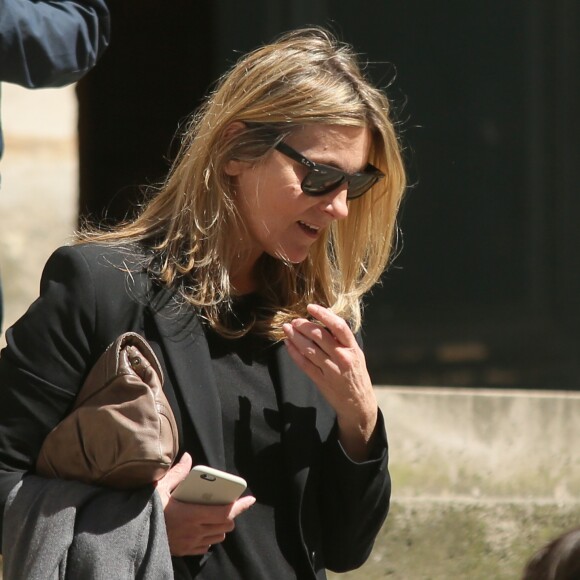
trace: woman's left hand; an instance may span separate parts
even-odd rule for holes
[[[370,443],[377,422],[378,406],[374,390],[367,369],[364,355],[347,323],[328,309],[311,303],[308,307],[308,312],[318,323],[302,318],[296,319],[284,325],[288,350],[291,357],[316,385],[337,414],[340,441],[348,455],[354,460],[361,461],[368,457]]]

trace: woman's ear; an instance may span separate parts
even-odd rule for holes
[[[246,129],[246,125],[240,121],[234,121],[225,130],[223,135],[224,141],[232,141],[238,134]],[[236,159],[232,159],[225,163],[224,171],[227,175],[232,176],[238,175],[247,163]]]

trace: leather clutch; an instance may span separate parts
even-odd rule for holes
[[[145,339],[136,333],[128,332],[118,337],[100,357],[89,373],[77,396],[72,410],[48,435],[44,441],[37,460],[36,470],[39,475],[79,481],[123,489],[134,488],[154,482],[163,477],[174,462],[178,449],[177,428],[173,414],[163,390],[163,375],[158,359]]]

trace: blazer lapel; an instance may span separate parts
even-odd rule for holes
[[[211,364],[211,359],[208,346],[201,323],[192,308],[176,306],[173,296],[167,296],[154,310],[154,319],[159,330],[167,357],[167,364],[171,366],[175,382],[174,388],[181,393],[188,413],[210,465],[219,469],[225,469],[224,445],[220,403]]]

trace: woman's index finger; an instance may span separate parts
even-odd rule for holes
[[[335,314],[327,308],[321,306],[316,304],[310,304],[306,307],[310,315],[324,325],[333,336],[337,340],[345,346],[353,346],[353,342],[356,342],[354,336],[347,323],[342,318]]]

